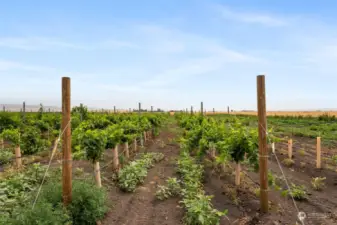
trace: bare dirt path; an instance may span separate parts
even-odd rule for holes
[[[179,146],[172,141],[175,136],[173,133],[168,130],[164,130],[155,140],[149,140],[146,149],[149,152],[160,152],[164,154],[165,158],[148,171],[148,175],[143,185],[138,187],[134,193],[123,193],[116,187],[112,187],[109,194],[109,201],[113,204],[113,208],[102,222],[103,224],[126,225],[177,225],[182,224],[183,210],[179,206],[179,198],[172,198],[164,201],[160,201],[155,198],[155,194],[157,185],[164,184],[167,178],[175,175],[175,163],[179,153]]]

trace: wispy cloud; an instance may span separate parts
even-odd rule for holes
[[[0,71],[6,71],[15,70],[28,71],[42,73],[49,72],[53,72],[58,71],[54,68],[48,67],[43,66],[33,65],[17,62],[5,60],[1,60],[0,58]]]
[[[222,17],[226,19],[245,23],[259,24],[262,25],[275,27],[279,26],[283,26],[287,25],[287,21],[286,20],[270,14],[266,14],[262,13],[252,12],[236,11],[228,7],[227,7],[220,5],[216,5],[216,10],[220,12]]]
[[[70,41],[59,40],[55,38],[39,37],[8,37],[4,38],[0,38],[0,48],[9,48],[30,51],[56,50],[62,49],[83,50],[95,50],[100,49],[121,48],[133,48],[138,47],[134,44],[129,42],[110,39],[88,43],[74,43]]]

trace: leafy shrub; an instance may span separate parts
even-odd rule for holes
[[[108,210],[107,203],[107,194],[105,188],[99,188],[93,184],[86,183],[82,182],[73,182],[73,191],[72,202],[69,206],[68,209],[74,225],[96,225],[96,221],[102,219]]]
[[[115,147],[116,147],[116,145],[120,143],[123,135],[123,129],[122,129],[117,125],[115,124],[110,126],[105,130],[107,138],[107,143],[106,147],[107,149],[111,149]]]
[[[87,158],[92,162],[96,162],[99,161],[102,156],[105,149],[107,138],[106,140],[106,135],[102,132],[104,131],[96,130],[87,130],[83,136],[83,140],[81,142],[86,153]]]
[[[33,210],[31,205],[29,205],[23,208],[18,208],[15,212],[11,219],[9,219],[9,224],[16,225],[30,225],[34,224],[43,225],[58,225],[71,224],[69,218],[69,217],[63,209],[61,205],[56,206],[58,207],[54,207],[49,203],[41,202],[37,204],[36,204]]]
[[[142,155],[141,154],[141,158],[137,160],[132,162],[119,171],[118,178],[118,184],[121,189],[128,192],[133,192],[136,188],[136,187],[139,183],[143,183],[147,175],[147,170],[151,167],[152,167],[154,162],[158,162],[159,160],[163,159],[164,155],[161,153],[147,153]]]
[[[21,172],[13,171],[7,173],[5,179],[0,180],[0,214],[2,215],[6,214],[11,215],[14,209],[18,207],[24,207],[31,199],[32,191],[36,190],[38,186],[41,182],[44,174],[45,168],[39,164],[34,164],[27,167],[27,169]],[[45,177],[49,179],[49,176]]]
[[[4,130],[1,134],[1,138],[3,138],[5,140],[10,141],[12,146],[18,146],[20,142],[20,133],[18,129],[8,129]]]
[[[187,151],[183,151],[177,163],[178,167],[178,171],[182,177],[183,180],[181,193],[183,197],[183,201],[180,202],[185,205],[186,213],[184,219],[185,224],[190,225],[208,225],[219,224],[220,217],[227,214],[227,210],[221,212],[213,208],[211,202],[212,196],[208,196],[204,194],[202,187],[201,181],[203,176],[203,167],[197,164]]]
[[[73,225],[96,225],[96,221],[103,218],[108,209],[107,204],[107,194],[105,188],[99,188],[95,185],[81,181],[73,181],[72,200],[71,204],[67,208],[68,212],[71,218]],[[40,199],[51,204],[55,207],[62,202],[62,187],[60,181],[55,183],[50,183],[46,185],[41,193]]]
[[[202,194],[198,194],[193,198],[186,198],[182,201],[184,204],[187,211],[185,215],[184,220],[185,224],[190,225],[210,225],[219,224],[219,218],[224,215],[227,214],[227,210],[221,212],[213,208],[211,202],[212,196],[207,196]]]
[[[41,139],[41,134],[40,130],[34,127],[30,126],[26,126],[21,136],[21,142],[20,144],[22,153],[27,155],[34,154],[44,149],[48,146],[48,143],[44,140]]]

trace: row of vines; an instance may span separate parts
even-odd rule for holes
[[[121,169],[120,160],[128,162],[130,145],[133,145],[133,150],[137,150],[138,144],[143,145],[143,141],[158,134],[159,129],[166,117],[164,114],[121,114],[89,113],[86,107],[82,106],[73,108],[71,120],[73,160],[89,160],[93,165],[93,170],[96,179],[78,179],[73,182],[73,195],[71,204],[66,207],[62,205],[61,171],[60,166],[56,164],[55,168],[49,172],[45,178],[45,182],[35,205],[34,204],[39,186],[44,178],[44,174],[47,166],[42,163],[34,164],[24,159],[47,152],[47,157],[51,156],[53,145],[60,135],[61,121],[61,114],[55,113],[28,113],[24,115],[19,113],[0,113],[0,137],[3,142],[3,147],[0,151],[0,167],[3,171],[0,175],[0,224],[95,224],[99,220],[103,218],[108,209],[106,188],[102,186],[99,173],[100,169],[99,163],[104,157],[105,151],[114,151],[113,166],[115,175],[112,179],[116,179],[121,189],[127,191],[133,191],[135,186],[142,181],[148,168],[164,157],[159,154],[150,154],[141,155],[137,163],[131,161]],[[22,164],[12,165],[13,159],[22,159]],[[132,172],[137,179],[129,179]],[[123,153],[117,146],[123,146]],[[20,155],[16,154],[19,148]],[[75,174],[81,171],[75,170]]]

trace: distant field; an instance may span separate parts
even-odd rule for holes
[[[310,116],[317,117],[321,115],[326,114],[330,116],[337,116],[337,111],[267,111],[267,115],[270,116],[301,116],[299,115],[306,116]],[[230,112],[230,114],[241,115],[257,115],[257,112],[255,111],[236,111],[234,112]],[[216,113],[211,112],[207,112],[207,115],[218,114],[227,114],[227,111],[223,111],[221,112],[214,112]]]

